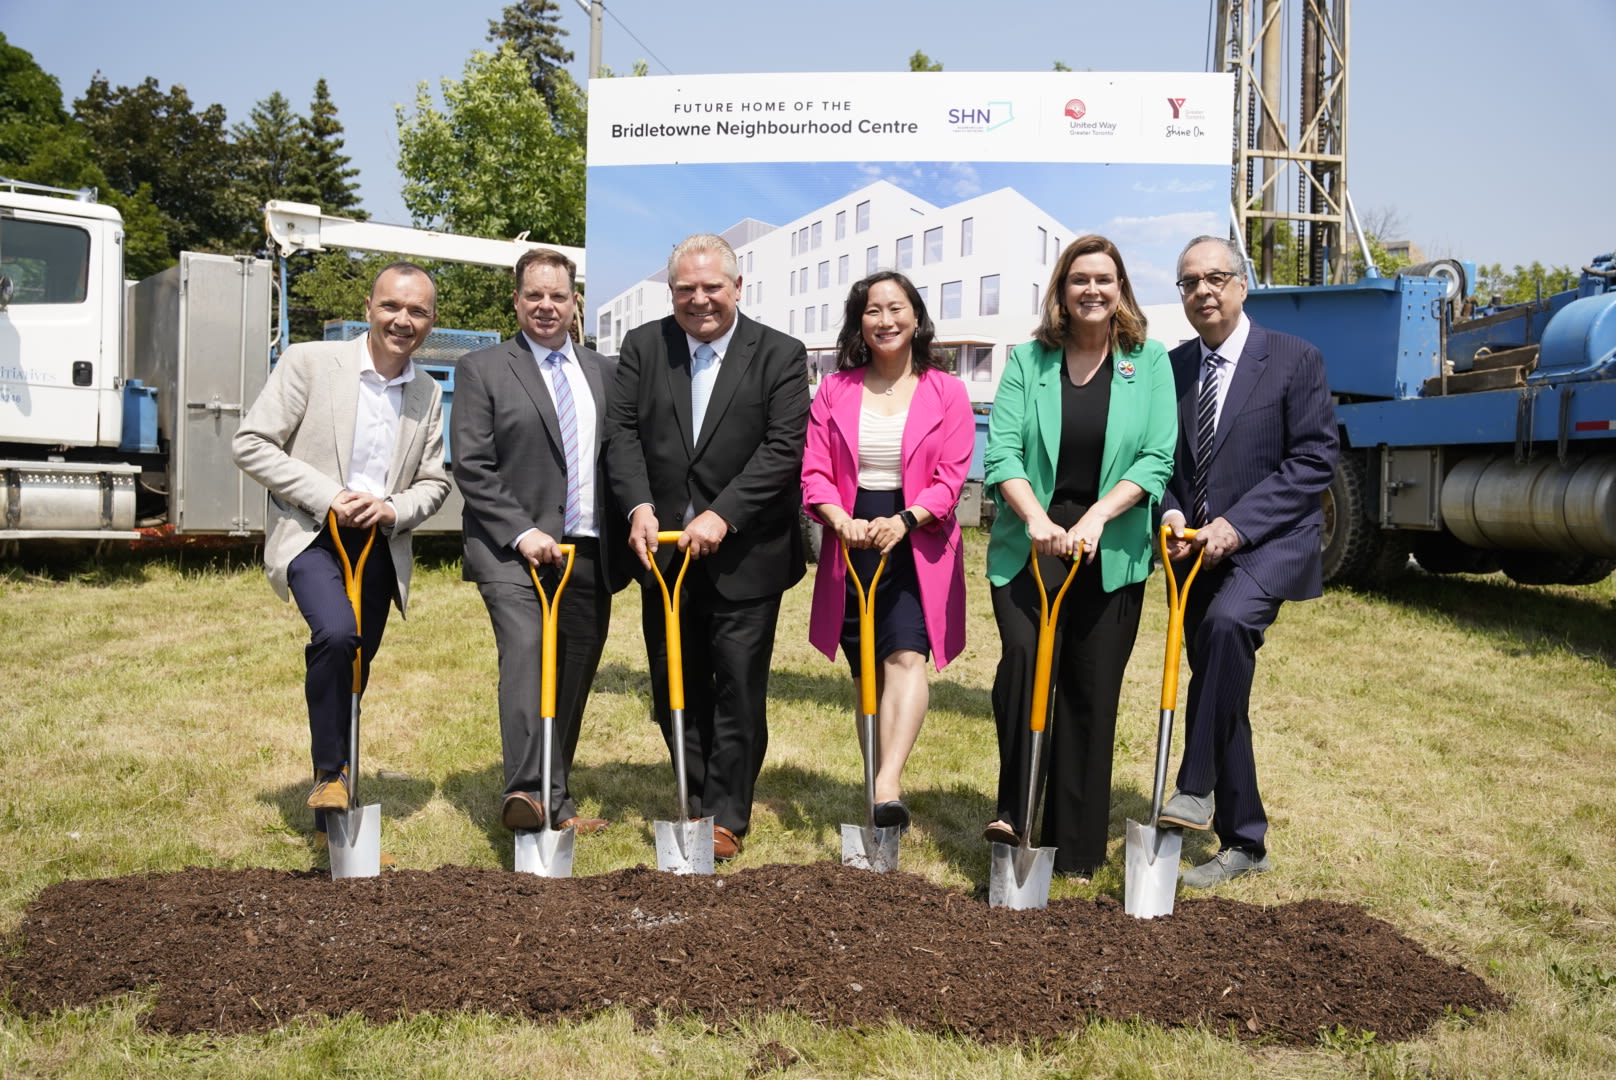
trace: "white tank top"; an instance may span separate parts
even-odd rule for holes
[[[857,483],[860,489],[875,491],[902,490],[902,436],[908,411],[889,416],[883,416],[861,408],[859,436],[859,467]]]

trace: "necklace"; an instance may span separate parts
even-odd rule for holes
[[[892,396],[898,384],[902,382],[907,376],[910,373],[906,371],[893,378],[883,390],[878,392],[885,396]]]

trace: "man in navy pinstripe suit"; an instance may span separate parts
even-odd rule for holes
[[[1181,422],[1173,476],[1164,495],[1162,523],[1174,529],[1168,555],[1176,561],[1204,549],[1203,569],[1188,600],[1184,626],[1192,675],[1187,696],[1185,751],[1175,792],[1160,814],[1162,824],[1217,832],[1221,848],[1213,859],[1182,874],[1186,885],[1203,889],[1252,871],[1269,870],[1265,839],[1268,825],[1257,782],[1248,708],[1257,652],[1283,601],[1314,598],[1322,594],[1319,495],[1330,483],[1339,450],[1336,424],[1321,353],[1304,340],[1257,326],[1244,313],[1246,259],[1237,244],[1205,235],[1190,242],[1178,260],[1178,283],[1187,317],[1200,336],[1172,351]],[[1186,524],[1198,528],[1194,540],[1181,537]]]

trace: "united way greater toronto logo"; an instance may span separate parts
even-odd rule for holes
[[[1068,135],[1073,136],[1107,136],[1115,134],[1116,122],[1093,119],[1087,119],[1089,111],[1085,101],[1075,98],[1067,101],[1063,109],[1063,115],[1066,119]]]

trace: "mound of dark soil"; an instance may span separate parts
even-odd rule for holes
[[[1057,1036],[1099,1016],[1208,1027],[1284,1043],[1311,1044],[1321,1028],[1374,1032],[1381,1041],[1416,1036],[1448,1010],[1497,1010],[1506,1002],[1474,975],[1434,958],[1388,925],[1344,904],[1314,901],[1265,908],[1216,899],[1179,900],[1174,916],[1152,921],[1134,920],[1112,899],[1055,901],[1044,911],[1008,912],[902,872],[882,875],[826,864],[748,868],[724,876],[682,877],[643,868],[567,880],[454,867],[335,882],[318,872],[188,870],[179,874],[65,882],[46,888],[31,906],[1,971],[13,1002],[26,1013],[87,1004],[122,992],[159,986],[151,1025],[170,1032],[263,1030],[300,1015],[358,1012],[377,1022],[418,1012],[473,1010],[544,1020],[620,1005],[647,1019],[656,1011],[694,1012],[716,1022],[754,1011],[785,1009],[840,1026],[895,1021],[927,1032],[958,1032],[991,1042]]]

